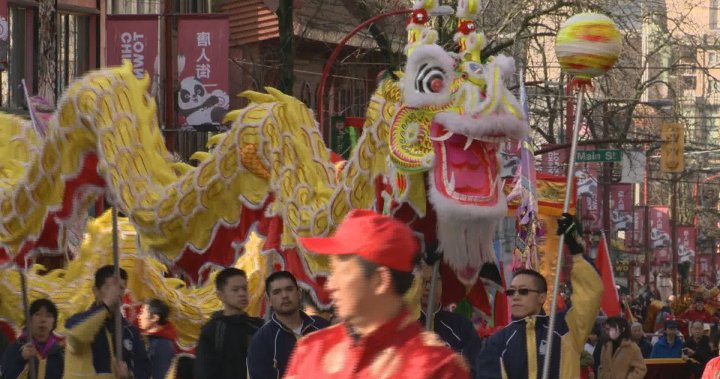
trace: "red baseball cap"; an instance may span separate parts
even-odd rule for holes
[[[307,250],[315,254],[332,255],[357,255],[370,262],[402,272],[412,272],[415,265],[415,258],[419,249],[418,241],[409,227],[403,223],[391,217],[378,214],[370,210],[356,209],[351,211],[337,228],[334,234],[329,237],[298,237],[299,243]]]

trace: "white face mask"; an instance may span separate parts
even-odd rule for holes
[[[620,334],[619,330],[616,328],[610,328],[608,331],[608,335],[611,340],[617,340]]]

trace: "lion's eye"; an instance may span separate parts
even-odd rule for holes
[[[435,66],[431,66],[427,64],[423,64],[418,71],[415,83],[415,90],[421,93],[438,93],[443,90],[446,77],[445,71],[441,67]]]

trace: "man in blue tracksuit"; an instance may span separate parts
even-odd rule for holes
[[[302,296],[295,277],[287,271],[281,271],[271,274],[265,281],[266,294],[272,307],[273,313],[270,321],[261,327],[253,336],[247,356],[248,379],[259,379],[282,378],[297,340],[303,336],[328,326],[328,322],[321,317],[309,316],[300,310]]]
[[[94,378],[149,379],[150,364],[140,331],[126,319],[122,318],[122,361],[116,363],[114,350],[115,346],[114,309],[118,306],[125,289],[127,278],[125,270],[120,269],[120,282],[114,276],[114,266],[106,265],[97,270],[95,274],[95,283],[93,289],[95,296],[95,303],[87,310],[69,317],[65,322],[66,334],[66,348],[64,368],[64,379]]]
[[[433,319],[433,331],[452,349],[463,356],[471,370],[471,378],[475,378],[474,367],[473,369],[472,364],[480,352],[481,348],[481,340],[471,321],[467,318],[458,314],[441,309],[442,280],[439,274],[435,289],[434,301],[436,305],[435,311],[432,315]],[[421,299],[421,313],[419,321],[424,327],[426,323],[426,313],[428,305],[432,274],[432,269],[426,265],[422,270],[423,280],[423,291]]]
[[[545,278],[536,271],[527,269],[516,272],[506,293],[511,302],[511,311],[514,321],[491,336],[475,361],[475,369],[476,379],[540,379],[542,375],[545,356],[548,352],[546,339],[550,318],[543,312],[543,305],[547,297],[547,284]],[[549,372],[549,378],[580,378],[580,354],[583,350],[585,342],[594,324],[599,310],[603,289],[603,284],[597,272],[583,257],[583,247],[575,240],[573,232],[575,224],[569,214],[564,214],[559,223],[558,234],[564,233],[566,243],[572,255],[572,267],[571,282],[573,291],[571,297],[572,306],[567,312],[557,315]]]

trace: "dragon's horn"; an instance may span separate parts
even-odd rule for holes
[[[210,149],[212,147],[218,145],[220,141],[224,138],[227,133],[222,133],[214,135],[213,136],[209,138],[206,144],[206,148]]]
[[[459,0],[456,11],[456,16],[460,19],[467,19],[472,20],[476,18],[480,10],[480,0]]]

